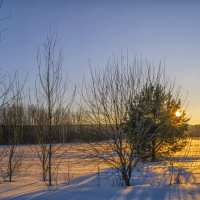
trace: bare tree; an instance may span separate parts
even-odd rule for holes
[[[13,167],[15,168],[11,170],[12,166],[8,167],[8,159],[6,162],[7,157],[13,158],[12,154],[15,154],[17,145],[19,141],[17,137],[15,141],[14,142],[14,138],[11,137],[11,129],[6,129],[5,127],[9,128],[11,124],[17,122],[16,120],[19,120],[18,117],[21,117],[19,113],[19,108],[21,99],[21,94],[23,87],[24,84],[20,84],[18,80],[18,74],[16,71],[13,76],[10,74],[6,73],[2,73],[0,76],[0,122],[1,126],[0,143],[2,145],[0,148],[0,171],[2,176],[6,178],[10,175],[10,182],[13,174],[12,171],[17,171],[15,170],[19,167]],[[14,113],[14,115],[11,114],[12,111],[13,113],[15,108],[17,113],[18,112],[18,114]],[[9,144],[11,146],[4,146],[5,144]],[[10,162],[12,163],[13,159],[10,159]],[[11,118],[8,118],[8,115],[10,115]]]
[[[122,56],[120,60],[114,59],[113,62],[108,62],[108,63],[105,69],[93,72],[91,69],[91,81],[84,81],[83,86],[82,102],[80,116],[81,132],[85,132],[86,134],[95,135],[94,137],[96,141],[89,141],[87,146],[82,148],[81,151],[93,158],[100,163],[104,163],[115,170],[117,174],[120,174],[124,184],[129,187],[132,174],[132,172],[139,162],[139,160],[135,155],[135,150],[132,141],[126,135],[124,128],[125,119],[128,117],[128,104],[134,99],[142,84],[142,73],[138,59],[134,58],[133,62],[129,64],[128,58],[126,59]],[[135,143],[139,142],[138,136],[135,136]]]
[[[24,156],[24,152],[21,149],[19,145],[22,141],[22,129],[24,122],[24,109],[22,101],[23,101],[22,91],[23,85],[22,87],[17,79],[16,79],[15,83],[12,88],[12,92],[9,96],[9,103],[5,104],[7,105],[2,108],[2,113],[4,117],[3,116],[2,126],[7,137],[3,139],[5,143],[6,141],[6,146],[4,146],[4,155],[5,155],[1,165],[1,174],[4,179],[8,178],[9,182],[11,182],[14,175],[19,172],[20,168],[22,165],[22,161]]]
[[[21,140],[21,136],[22,117],[23,107],[21,103],[22,101],[21,97],[23,86],[20,86],[17,76],[17,72],[15,72],[13,76],[7,73],[1,73],[0,76],[0,119],[1,127],[0,144],[2,145],[0,148],[0,172],[4,179],[8,177],[11,183],[13,175],[20,169],[22,158],[22,151],[21,153],[17,146]],[[1,28],[0,33],[0,42],[2,39],[3,32],[7,30],[7,28]],[[11,16],[9,15],[0,17],[0,22],[7,19]],[[0,0],[0,9],[2,6],[5,0]],[[3,146],[6,142],[7,146]],[[3,133],[6,131],[6,134]],[[4,136],[7,135],[7,138]],[[8,119],[9,116],[9,121]]]
[[[45,117],[46,123],[41,128],[43,133],[41,138],[43,137],[42,141],[40,141],[40,152],[37,153],[40,159],[42,158],[41,162],[46,162],[46,158],[48,161],[48,185],[51,186],[52,184],[52,176],[54,169],[51,167],[55,166],[55,162],[60,163],[60,156],[58,159],[56,152],[58,152],[62,146],[62,144],[55,144],[63,142],[58,139],[59,132],[61,134],[61,129],[65,124],[65,118],[67,114],[70,110],[74,97],[75,91],[70,98],[67,94],[67,84],[66,79],[63,79],[62,64],[63,60],[61,50],[57,48],[58,44],[57,35],[51,32],[47,37],[46,41],[43,45],[42,52],[38,51],[38,55],[37,59],[39,72],[39,80],[40,86],[36,83],[36,98],[39,103],[42,107]],[[53,168],[58,168],[57,166]]]

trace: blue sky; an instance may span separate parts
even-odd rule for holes
[[[60,45],[63,51],[64,59],[63,68],[68,71],[70,82],[74,82],[81,81],[83,75],[87,76],[89,72],[89,59],[93,68],[104,66],[109,58],[114,54],[119,55],[121,50],[125,52],[128,50],[130,54],[134,52],[153,62],[165,61],[167,73],[176,78],[177,85],[181,85],[183,90],[183,94],[189,93],[188,98],[190,102],[188,110],[192,117],[191,123],[200,123],[200,91],[199,93],[200,82],[200,1],[168,0],[134,0],[130,1],[126,0],[101,0],[97,1],[93,0],[84,0],[80,1],[76,0],[67,1],[61,0],[5,0],[3,5],[0,9],[0,17],[11,16],[6,20],[0,20],[0,28],[7,28],[3,35],[0,45],[0,69],[4,71],[11,72],[17,69],[23,74],[29,73],[28,80],[31,88],[31,83],[37,73],[37,64],[36,59],[37,51],[37,47],[43,43],[51,27],[57,29]]]

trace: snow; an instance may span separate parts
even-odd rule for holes
[[[37,160],[32,152],[33,146],[31,148],[27,146],[23,147],[26,154],[24,166],[28,171],[15,177],[13,183],[5,182],[0,179],[0,199],[33,200],[31,199],[44,200],[46,199],[51,200],[55,199],[60,200],[64,199],[75,200],[164,200],[173,199],[171,200],[184,199],[200,199],[200,146],[200,139],[193,139],[190,146],[187,148],[187,152],[183,151],[174,156],[173,163],[175,167],[173,172],[176,174],[182,169],[180,177],[181,184],[175,184],[175,180],[176,176],[174,176],[174,180],[171,185],[169,184],[172,167],[169,162],[145,163],[133,172],[132,186],[128,187],[121,187],[119,178],[111,175],[113,171],[103,164],[99,166],[100,168],[100,172],[98,176],[97,166],[84,160],[80,152],[75,151],[73,148],[68,148],[60,167],[60,172],[58,178],[58,184],[53,186],[50,191],[45,183],[41,181],[39,166],[37,164]],[[70,170],[70,176],[72,180],[67,184],[63,177],[67,170]]]

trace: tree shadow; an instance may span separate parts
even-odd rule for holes
[[[22,200],[35,199],[39,200],[42,199],[56,199],[63,200],[61,199],[78,200],[120,200],[131,199],[143,200],[147,199],[151,200],[162,199],[179,199],[183,198],[185,199],[190,198],[195,199],[199,199],[199,185],[198,180],[193,173],[186,169],[181,169],[180,180],[181,180],[179,184],[169,184],[169,177],[171,169],[171,166],[164,166],[164,170],[162,167],[160,162],[155,163],[148,163],[149,170],[145,170],[145,165],[141,168],[135,169],[133,173],[133,177],[131,181],[132,186],[128,187],[119,187],[121,186],[113,183],[113,179],[117,177],[111,177],[110,174],[112,174],[112,169],[105,169],[99,173],[94,173],[81,176],[74,179],[68,184],[60,183],[58,186],[58,190],[53,191],[49,191],[47,188],[45,189],[35,191],[31,191],[27,193],[22,193],[7,199],[18,199]],[[180,169],[175,167],[173,173],[178,174]],[[155,168],[153,171],[151,167]]]

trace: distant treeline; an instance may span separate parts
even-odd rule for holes
[[[98,133],[98,129],[96,127],[89,125],[82,126],[80,127],[77,125],[69,125],[65,126],[53,126],[52,135],[53,133],[53,140],[56,144],[61,142],[66,143],[74,142],[95,141],[100,141],[104,140],[104,139],[100,133]],[[40,139],[40,136],[44,139],[44,135],[40,135],[41,127],[40,126],[32,125],[25,125],[20,128],[20,137],[21,139],[20,144],[38,144]],[[1,125],[0,128],[0,144],[1,144],[5,145],[10,143],[9,139],[14,137],[12,129],[12,127],[3,125]],[[200,125],[190,125],[189,130],[189,135],[193,137],[200,137]],[[46,126],[46,135],[47,137],[48,135],[48,131]],[[42,134],[44,134],[45,131],[43,130]]]
[[[189,132],[191,136],[196,137],[200,137],[200,125],[190,125],[189,128]]]

